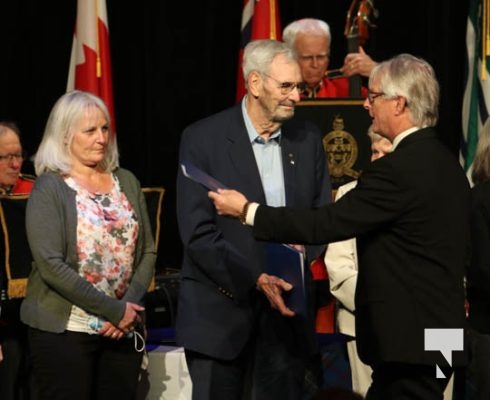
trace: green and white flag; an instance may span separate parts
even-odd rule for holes
[[[471,170],[480,131],[488,116],[490,108],[490,0],[469,0],[470,5],[468,17],[466,41],[467,47],[467,76],[466,86],[464,94],[462,115],[463,127],[463,138],[461,146],[460,161],[469,177],[471,174]]]

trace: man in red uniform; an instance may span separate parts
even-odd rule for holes
[[[0,333],[0,384],[2,400],[21,399],[28,398],[28,380],[26,364],[26,330],[25,325],[21,323],[19,313],[21,298],[9,299],[6,292],[7,282],[1,282],[2,278],[6,281],[6,275],[0,270],[0,307]],[[12,122],[0,122],[0,196],[30,194],[35,179],[21,174],[24,156],[20,140],[20,132],[16,124]],[[20,229],[24,229],[23,222],[19,221]],[[4,266],[0,264],[0,269],[4,270]],[[6,260],[0,260],[3,264]]]
[[[21,175],[21,170],[24,160],[24,156],[20,140],[20,131],[14,122],[0,122],[0,194],[30,194],[33,184],[33,178]]]
[[[305,18],[294,21],[285,27],[283,31],[283,40],[296,51],[304,82],[308,85],[308,89],[303,96],[307,98],[316,98],[349,97],[349,81],[348,77],[357,74],[368,76],[371,70],[376,64],[360,47],[359,53],[351,53],[346,56],[344,65],[339,71],[344,75],[334,78],[330,78],[326,76],[330,58],[331,35],[329,25],[320,19]],[[363,87],[360,92],[363,97],[367,96],[367,89]]]

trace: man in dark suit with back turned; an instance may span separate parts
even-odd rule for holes
[[[219,194],[209,193],[221,215],[227,214],[239,217],[252,227],[257,239],[313,243],[332,242],[356,236],[359,256],[359,272],[355,299],[356,309],[356,333],[360,358],[373,367],[373,381],[366,398],[370,400],[442,399],[444,389],[452,370],[439,351],[424,351],[424,333],[426,328],[463,329],[465,325],[463,278],[469,243],[468,213],[469,209],[469,184],[456,158],[438,139],[434,129],[438,115],[439,88],[433,69],[427,62],[404,53],[378,65],[370,75],[369,94],[364,104],[373,119],[373,129],[393,142],[393,152],[370,164],[362,174],[356,187],[334,204],[315,210],[266,207],[251,202],[235,191],[224,191]],[[451,366],[465,365],[466,351],[454,351]],[[436,378],[436,364],[440,367],[446,378]]]
[[[184,247],[184,257],[181,274],[176,330],[178,343],[184,347],[192,382],[194,400],[241,400],[250,386],[245,384],[251,376],[251,399],[259,399],[301,400],[306,365],[316,346],[312,315],[305,322],[290,311],[277,310],[270,292],[291,289],[289,283],[266,273],[264,245],[254,239],[251,229],[234,220],[217,215],[204,187],[179,173],[177,184],[177,208],[179,228]],[[193,163],[228,187],[236,187],[251,197],[275,206],[317,207],[329,203],[331,190],[320,130],[310,123],[293,119],[295,105],[299,100],[302,89],[300,68],[291,49],[283,43],[271,40],[260,40],[249,43],[245,48],[243,69],[248,93],[240,104],[193,124],[183,132],[180,149],[180,160]],[[323,245],[306,247],[306,262],[313,260],[325,249]],[[307,289],[311,283],[309,268],[305,268]]]

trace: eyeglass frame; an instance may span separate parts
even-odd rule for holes
[[[324,53],[326,54],[308,55],[298,55],[298,61],[302,62],[306,62],[310,63],[314,61],[318,63],[326,63],[330,56],[328,53]]]
[[[291,93],[294,89],[297,89],[299,94],[303,94],[306,90],[307,86],[305,82],[296,82],[280,81],[266,73],[261,74],[271,79],[277,83],[282,95],[287,95]]]
[[[10,153],[11,154],[1,155],[0,156],[0,163],[11,163],[14,159],[18,162],[23,162],[25,159],[25,153],[18,153],[14,154]]]
[[[384,96],[387,94],[384,92],[379,92],[368,90],[367,98],[370,104],[373,104],[376,98],[381,97],[379,96]]]

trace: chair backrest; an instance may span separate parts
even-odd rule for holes
[[[145,196],[147,204],[147,208],[152,228],[156,251],[158,251],[159,241],[160,237],[161,219],[162,210],[163,198],[165,191],[164,187],[143,187],[142,190]],[[155,288],[155,281],[154,276],[148,290],[149,291],[153,291]]]

